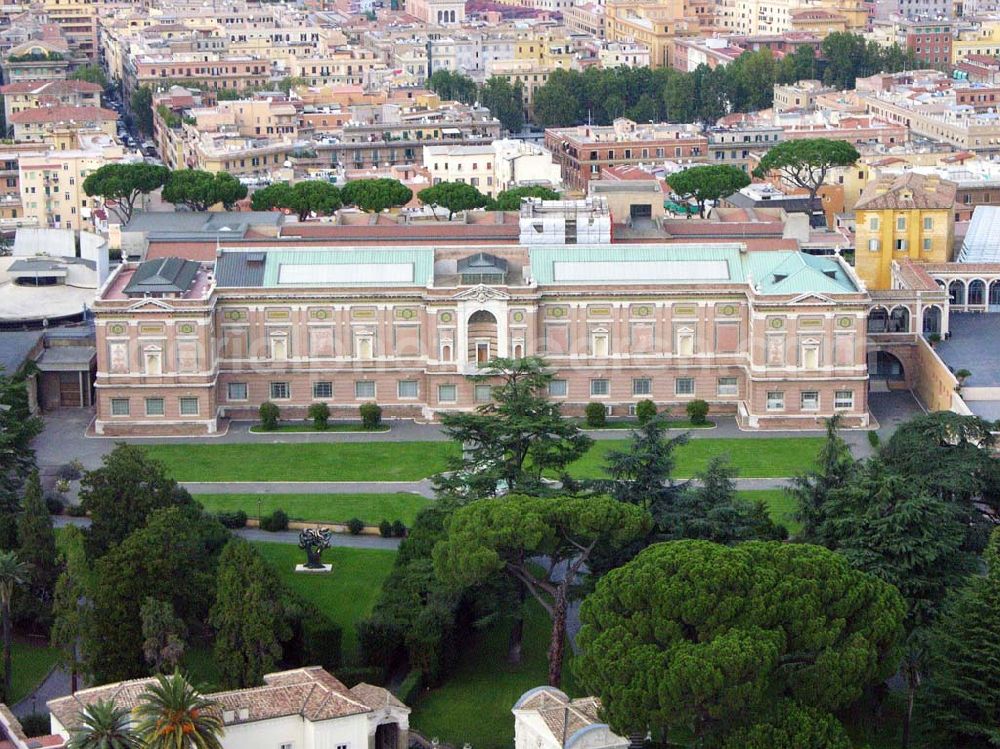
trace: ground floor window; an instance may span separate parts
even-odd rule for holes
[[[738,394],[738,383],[736,377],[723,377],[718,379],[718,395],[723,396],[733,396]]]
[[[230,401],[240,401],[247,400],[247,384],[242,382],[233,382],[228,383],[227,394],[227,399]]]
[[[457,399],[457,387],[453,384],[444,384],[438,386],[438,402],[455,402]]]
[[[854,396],[853,391],[847,390],[842,390],[840,391],[836,391],[834,405],[835,409],[853,409],[854,405]]]
[[[399,381],[397,385],[397,394],[399,398],[417,398],[419,393],[419,388],[418,381],[408,380]]]
[[[290,398],[290,387],[288,382],[270,382],[270,397],[272,400],[281,399],[286,399]]]
[[[355,397],[359,399],[366,398],[374,398],[376,394],[376,386],[374,381],[355,381]]]
[[[321,381],[313,383],[313,397],[316,399],[329,399],[333,397],[333,384],[329,381]]]
[[[164,416],[164,398],[148,398],[145,400],[146,412],[146,416]]]
[[[488,403],[492,398],[492,386],[484,384],[477,384],[475,387],[475,401],[478,403]]]
[[[695,391],[694,378],[677,378],[675,381],[675,395],[682,396],[693,395]]]
[[[591,396],[607,396],[610,392],[610,387],[609,380],[605,379],[595,379],[591,381]]]
[[[768,391],[767,395],[766,404],[767,410],[784,410],[784,394],[780,391]]]
[[[633,396],[647,396],[651,394],[651,379],[647,378],[640,378],[638,379],[633,379],[632,384]]]
[[[819,399],[819,393],[816,391],[801,391],[800,400],[801,409],[805,411],[814,411],[819,409],[820,400]]]
[[[111,416],[126,416],[130,415],[130,403],[128,399],[124,398],[113,398],[111,401]]]
[[[199,411],[198,397],[181,397],[179,400],[179,406],[180,414],[189,416],[194,415],[198,415]]]
[[[568,390],[568,385],[566,380],[554,380],[549,380],[548,389],[548,394],[552,397],[563,397],[567,396]]]

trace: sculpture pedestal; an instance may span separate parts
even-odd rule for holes
[[[309,567],[304,564],[296,565],[295,571],[296,573],[317,574],[323,574],[332,572],[332,564],[323,564],[321,568],[315,568]]]

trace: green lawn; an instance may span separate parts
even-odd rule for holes
[[[406,493],[385,494],[221,494],[197,495],[196,499],[210,512],[243,510],[250,517],[257,517],[258,512],[267,515],[279,508],[284,510],[292,520],[338,523],[343,523],[352,518],[359,518],[369,525],[376,525],[383,520],[395,521],[399,519],[408,527],[412,526],[418,512],[431,501],[419,495]]]
[[[289,587],[314,604],[334,622],[343,627],[343,652],[345,664],[356,664],[359,657],[356,624],[370,613],[384,581],[391,571],[395,555],[394,551],[332,547],[324,552],[323,561],[333,565],[332,573],[324,575],[295,573],[295,565],[305,562],[304,552],[294,545],[256,541],[253,546],[272,564]]]
[[[147,447],[151,456],[164,462],[173,478],[182,481],[415,481],[445,470],[447,457],[457,454],[458,447],[450,442],[352,442],[334,443],[158,444]],[[687,477],[705,468],[711,457],[721,453],[728,454],[742,477],[782,477],[794,475],[810,466],[823,439],[815,437],[791,438],[695,438],[678,450],[677,476]],[[570,467],[571,474],[578,478],[598,477],[602,473],[605,454],[612,449],[622,449],[625,443],[620,440],[598,440],[589,453]]]
[[[461,746],[467,741],[476,749],[505,749],[513,745],[514,723],[511,709],[519,697],[527,690],[547,683],[547,666],[546,655],[550,631],[550,621],[540,605],[530,603],[525,627],[522,664],[515,668],[508,664],[506,658],[510,625],[509,620],[499,623],[479,635],[476,641],[466,647],[460,661],[443,686],[423,693],[413,706],[409,725],[429,739],[437,738],[454,746]],[[572,680],[568,661],[563,673],[563,689],[573,697]]]
[[[689,477],[704,469],[712,457],[719,454],[727,454],[741,477],[785,477],[794,475],[809,468],[823,442],[823,438],[781,438],[751,437],[747,438],[696,438],[678,448],[676,473],[677,477]],[[570,466],[570,474],[577,478],[593,478],[602,476],[605,456],[609,450],[622,449],[623,442],[614,440],[597,440],[588,454]]]
[[[164,462],[171,476],[180,481],[416,481],[446,469],[446,458],[457,453],[458,447],[450,442],[404,442],[266,443],[230,444],[157,444],[148,446],[149,455]]]
[[[361,423],[329,423],[325,429],[316,429],[311,421],[290,423],[283,423],[272,430],[265,430],[259,425],[253,425],[250,429],[251,433],[269,434],[274,433],[294,433],[309,432],[313,433],[334,432],[386,432],[390,430],[390,426],[386,424],[374,429],[365,429]]]
[[[12,696],[8,704],[13,705],[23,698],[42,681],[56,662],[58,655],[58,650],[46,645],[29,643],[21,641],[14,641],[12,648]],[[43,703],[37,706],[37,711],[42,711],[46,708]]]
[[[794,500],[783,490],[779,489],[773,490],[754,490],[740,491],[738,496],[749,502],[763,501],[767,506],[772,520],[783,525],[788,529],[791,538],[801,531],[801,523],[794,519],[796,508]]]

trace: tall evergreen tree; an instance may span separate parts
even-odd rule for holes
[[[1000,745],[1000,528],[993,531],[987,553],[988,575],[971,577],[932,630],[926,703],[931,722],[943,736],[942,746],[962,747],[966,749],[984,749]]]
[[[89,565],[85,554],[83,532],[75,526],[68,526],[62,531],[60,556],[62,564],[62,570],[56,582],[53,604],[53,622],[50,634],[51,644],[60,650],[59,663],[70,672],[72,693],[77,691],[78,677],[82,667],[80,642],[89,625],[88,619],[91,608],[92,591]]]
[[[52,601],[59,572],[55,536],[50,515],[42,497],[42,491],[38,473],[35,471],[29,476],[18,524],[18,534],[19,544],[18,557],[29,566],[24,595],[20,597],[14,614],[18,621],[46,630],[51,623]]]
[[[173,672],[177,667],[185,649],[184,635],[186,628],[183,621],[175,615],[171,604],[167,601],[161,601],[153,597],[147,597],[140,608],[140,615],[142,624],[143,654],[146,661],[154,672],[165,673]]]
[[[823,543],[820,530],[824,523],[825,511],[830,492],[845,485],[856,473],[857,465],[849,447],[839,434],[840,416],[836,415],[826,421],[826,439],[817,456],[815,469],[793,478],[789,492],[797,506],[796,519],[802,523],[802,530],[797,540],[813,543]]]
[[[18,559],[16,552],[11,551],[0,552],[0,617],[2,626],[3,650],[3,671],[2,694],[0,694],[0,701],[9,701],[11,697],[12,681],[13,676],[12,667],[12,603],[16,591],[26,583],[29,570],[27,565]]]
[[[28,398],[23,371],[9,377],[0,367],[0,550],[13,550],[17,548],[17,516],[25,478],[35,469],[35,455],[30,442],[41,430],[41,423],[39,419],[32,417],[28,405]]]
[[[274,668],[282,652],[280,642],[288,637],[280,595],[281,586],[274,571],[248,542],[234,538],[226,545],[220,558],[217,578],[216,599],[210,615],[210,622],[216,633],[214,651],[222,682],[228,688],[239,688],[261,685],[263,676]]]

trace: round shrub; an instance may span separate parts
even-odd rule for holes
[[[644,425],[657,415],[657,409],[652,400],[646,399],[637,402],[635,409],[635,414],[640,425]]]
[[[78,504],[70,504],[65,507],[65,511],[68,516],[73,517],[86,517],[86,511],[82,505]]]
[[[55,474],[58,479],[68,481],[79,480],[82,476],[82,465],[77,459],[59,467]]]
[[[709,411],[709,405],[705,400],[697,399],[687,403],[686,410],[690,422],[694,425],[703,425],[707,423],[707,415]]]
[[[25,735],[30,738],[49,735],[50,731],[50,721],[48,713],[32,713],[21,718],[20,723]]]
[[[351,535],[359,535],[365,527],[363,521],[358,518],[352,518],[347,521],[346,525]]]
[[[236,510],[234,511],[220,511],[216,513],[215,518],[225,527],[231,529],[245,528],[248,517],[246,512],[242,510]]]
[[[260,521],[260,528],[265,531],[272,532],[277,532],[287,530],[289,522],[289,517],[286,512],[279,508],[274,510],[271,514],[264,516]]]
[[[605,405],[601,403],[591,402],[585,407],[585,419],[587,427],[596,428],[603,427],[606,423],[606,409]]]
[[[877,431],[872,430],[867,432],[867,438],[870,446],[877,449],[880,445],[880,437]]]
[[[381,425],[382,421],[382,408],[376,403],[372,402],[362,404],[359,408],[360,415],[364,428],[370,430],[378,429]]]
[[[56,493],[49,492],[45,494],[44,499],[48,512],[52,515],[62,515],[65,509],[65,504],[62,498]]]
[[[263,430],[272,431],[277,428],[280,417],[280,410],[277,405],[270,401],[266,401],[259,406],[259,414],[260,426]]]
[[[398,519],[392,522],[392,534],[394,537],[401,538],[406,536],[407,530],[406,525],[400,520]]]
[[[383,519],[378,525],[380,536],[384,538],[388,538],[392,536],[393,528],[392,524],[387,520]]]
[[[330,407],[325,403],[317,402],[310,405],[308,412],[309,419],[312,419],[315,430],[326,430],[330,416]]]

